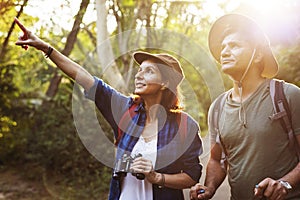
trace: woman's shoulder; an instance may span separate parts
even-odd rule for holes
[[[172,112],[172,116],[173,115],[175,116],[177,121],[180,122],[186,123],[188,127],[189,127],[193,126],[198,127],[198,124],[196,120],[188,113],[182,110],[174,112]]]

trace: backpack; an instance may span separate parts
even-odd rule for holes
[[[274,110],[276,112],[271,116],[268,117],[272,120],[280,120],[281,125],[284,130],[288,135],[290,148],[294,148],[295,149],[298,156],[298,160],[300,161],[300,149],[299,145],[296,140],[292,126],[291,115],[290,108],[284,93],[283,87],[284,81],[275,79],[271,79],[269,88]],[[226,92],[222,94],[216,99],[215,105],[213,109],[211,120],[212,126],[218,134],[219,136],[219,123],[218,123],[220,116],[221,110],[225,104],[225,102],[228,92]],[[220,141],[222,150],[226,158],[227,154],[224,145],[221,139],[219,137]]]
[[[119,122],[118,127],[118,134],[115,141],[115,145],[117,146],[122,137],[124,133],[123,130],[125,130],[128,125],[130,121],[137,113],[135,110],[138,106],[138,104],[134,103],[133,104],[125,113],[124,113]],[[181,142],[186,138],[187,130],[187,114],[181,112],[180,115],[177,115],[177,119],[176,120],[179,127],[179,130]],[[180,126],[181,122],[181,117],[182,115],[183,124],[184,125]]]

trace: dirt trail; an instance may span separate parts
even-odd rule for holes
[[[54,200],[44,187],[42,180],[36,177],[30,177],[30,172],[31,170],[13,167],[2,167],[0,170],[0,200]],[[25,172],[28,170],[28,173]]]
[[[49,179],[51,176],[51,180],[46,181],[47,185],[43,179],[43,171],[41,168],[33,166],[19,167],[6,167],[0,166],[0,200],[53,200],[60,199],[57,194],[53,193],[53,189],[59,193],[62,188],[58,183],[56,178],[52,175],[48,175]],[[220,200],[229,199],[229,187],[226,179],[217,192],[213,199],[214,200]],[[186,200],[189,199],[189,191],[187,188],[184,192]],[[205,175],[205,170],[200,182],[204,183],[203,182]],[[206,164],[207,160],[205,158],[202,163]],[[106,199],[101,195],[102,197],[96,199]],[[70,199],[75,199],[73,198],[67,198]]]

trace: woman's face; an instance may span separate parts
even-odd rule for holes
[[[146,60],[144,61],[143,61],[139,68],[139,69],[135,76],[135,94],[137,94],[143,96],[143,97],[149,95],[158,95],[161,90],[162,86],[163,88],[162,75],[156,63],[150,60]]]

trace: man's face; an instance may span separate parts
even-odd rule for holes
[[[229,76],[235,80],[240,80],[248,65],[252,55],[253,51],[253,45],[252,45],[250,40],[242,34],[237,32],[228,35],[224,37],[222,44],[221,57],[220,59],[222,67],[222,71],[226,74],[230,75]]]
[[[145,60],[140,66],[139,70],[135,76],[135,93],[139,95],[145,96],[146,95],[158,95],[159,91],[161,91],[162,85],[162,76],[160,71],[156,63],[150,60]]]

